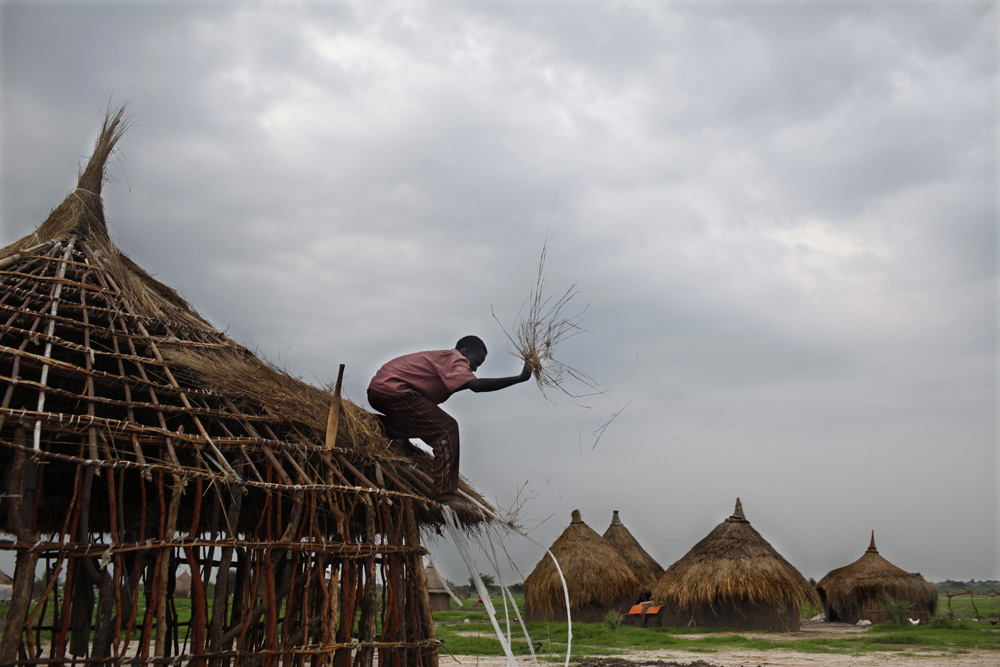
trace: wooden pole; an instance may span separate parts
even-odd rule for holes
[[[338,432],[341,407],[341,396],[343,377],[345,369],[345,364],[340,364],[332,403],[331,404],[328,418],[326,436],[325,442],[327,447],[331,448],[335,446]]]
[[[35,571],[38,560],[38,552],[26,550],[18,553],[16,561],[11,600],[4,634],[0,647],[0,663],[6,664],[14,662],[17,658],[21,643],[23,628],[30,604]],[[15,450],[10,470],[8,512],[18,541],[34,543],[38,538],[22,498],[24,473],[27,456],[24,449],[27,445],[27,436],[24,428],[16,428],[15,433],[15,440],[20,447]]]

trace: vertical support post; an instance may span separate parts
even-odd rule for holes
[[[0,663],[7,664],[16,661],[21,644],[21,639],[31,600],[35,569],[38,561],[38,552],[29,549],[19,551],[17,556],[12,590],[11,603],[7,616],[7,622],[3,638],[0,642]],[[27,513],[27,508],[23,500],[24,477],[27,455],[23,448],[18,448],[14,453],[9,480],[9,497],[8,513],[12,521],[15,535],[20,542],[35,543],[38,538],[32,519]],[[17,428],[15,432],[15,442],[22,447],[27,445],[27,435],[23,428]]]
[[[354,667],[372,667],[375,651],[371,643],[375,642],[376,616],[378,612],[375,577],[376,573],[375,557],[373,553],[363,559],[364,582],[363,597],[359,627],[359,641],[362,645],[354,658]],[[365,544],[373,549],[377,544],[377,539],[375,523],[375,509],[373,501],[369,494],[362,494],[361,499],[365,522]]]
[[[413,630],[416,640],[434,639],[434,625],[421,553],[413,553],[411,566],[415,588],[418,594],[412,602],[416,608],[416,615],[420,625]],[[412,547],[421,545],[419,530],[416,520],[413,500],[407,499],[404,503],[404,519],[407,544]],[[438,654],[436,650],[426,656],[426,663],[418,658],[418,664],[426,664],[430,667],[438,667]]]
[[[172,547],[168,546],[162,546],[158,563],[159,567],[157,610],[156,614],[157,630],[155,649],[155,657],[164,657],[169,631],[169,620],[167,614],[167,606],[169,569],[172,565],[171,561]],[[174,480],[164,533],[161,536],[162,541],[167,544],[172,541],[176,532],[177,520],[183,488],[183,479],[179,474],[173,473]]]

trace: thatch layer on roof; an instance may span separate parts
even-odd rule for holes
[[[939,599],[938,589],[918,575],[907,572],[885,559],[876,548],[873,530],[869,547],[859,559],[850,564],[833,570],[821,579],[816,588],[821,598],[828,620],[852,623],[865,619],[876,623],[886,620],[886,613],[879,607],[886,595],[895,600],[911,602],[910,618],[927,622],[934,619]]]
[[[570,606],[574,619],[581,620],[592,617],[596,620],[602,620],[607,611],[626,602],[634,601],[642,586],[625,561],[603,537],[584,523],[578,510],[574,510],[570,524],[549,548],[559,564],[567,583]],[[524,588],[526,616],[529,620],[553,620],[565,618],[565,600],[563,586],[552,558],[546,554],[526,579]]]
[[[603,537],[617,552],[625,561],[638,579],[643,592],[648,593],[652,591],[664,573],[664,569],[659,564],[640,544],[620,519],[618,510],[614,510],[612,521]]]
[[[792,626],[798,629],[798,609],[807,604],[819,607],[819,598],[809,582],[753,528],[744,516],[741,503],[738,498],[734,514],[718,525],[680,559],[668,568],[653,592],[654,601],[666,606],[670,613],[664,616],[664,624],[703,625],[732,625],[741,618],[747,619],[740,625],[764,629]]]
[[[372,415],[326,388],[314,387],[260,359],[208,323],[173,290],[154,279],[118,250],[107,233],[101,196],[105,165],[128,123],[123,108],[110,113],[78,185],[33,233],[0,250],[0,495],[0,531],[13,536],[0,549],[17,551],[12,601],[0,650],[0,664],[26,654],[28,659],[114,658],[138,635],[137,663],[151,664],[172,656],[187,663],[218,659],[220,665],[265,650],[267,659],[371,664],[376,649],[393,665],[425,667],[436,665],[436,648],[423,571],[420,531],[442,521],[440,506],[428,499],[431,459],[410,457],[384,438]],[[50,646],[32,641],[31,590],[39,561],[46,564],[48,578],[74,582],[56,613]],[[181,559],[192,573],[192,635],[181,649],[167,640],[175,622],[166,607]],[[383,608],[376,600],[376,582],[387,582],[394,608]],[[483,517],[465,515],[462,522],[473,528]],[[214,602],[207,598],[208,584],[216,581]]]

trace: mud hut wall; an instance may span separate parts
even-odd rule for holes
[[[832,604],[824,598],[824,611],[829,621],[834,622],[856,623],[860,620],[868,620],[875,624],[881,623],[888,620],[888,615],[881,605],[884,599],[885,591],[881,590],[862,592],[850,600],[837,605]],[[915,603],[907,613],[908,618],[926,623],[933,621],[936,615],[937,607],[935,600],[935,604]]]
[[[590,605],[574,608],[571,612],[573,622],[590,623],[604,622],[610,612],[624,616],[636,602],[634,595],[626,595],[607,605]],[[544,611],[525,609],[525,617],[526,621],[559,622],[566,621],[566,610],[564,605],[555,607],[551,610]]]
[[[776,607],[767,603],[743,599],[716,605],[714,609],[706,605],[700,605],[693,609],[683,609],[664,606],[661,611],[660,622],[663,627],[721,627],[737,630],[750,630],[784,632],[796,631],[800,630],[800,619],[798,609],[791,604]]]

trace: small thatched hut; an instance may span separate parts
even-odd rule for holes
[[[600,622],[613,610],[623,614],[635,600],[641,587],[638,580],[626,562],[605,539],[582,520],[579,510],[573,510],[570,524],[550,547],[566,579],[572,619],[582,622]],[[526,620],[553,621],[566,619],[566,607],[563,587],[557,569],[547,553],[525,580],[524,588]]]
[[[664,573],[662,566],[647,552],[643,548],[620,519],[618,510],[614,510],[611,524],[605,532],[603,536],[608,542],[626,562],[640,583],[640,593],[650,594]]]
[[[668,626],[726,627],[747,630],[793,631],[799,628],[799,610],[806,603],[819,607],[819,599],[815,590],[801,574],[789,563],[752,527],[744,515],[741,503],[737,497],[734,514],[718,525],[683,557],[669,567],[653,592],[654,601],[663,605],[662,624]]]
[[[76,187],[34,232],[0,249],[0,530],[14,539],[0,539],[0,550],[16,554],[12,597],[0,646],[0,664],[127,662],[136,665],[312,662],[363,667],[378,662],[406,667],[436,667],[438,647],[426,592],[421,529],[443,522],[442,507],[430,499],[430,459],[412,460],[385,440],[373,415],[328,390],[309,385],[268,364],[212,326],[172,289],[156,280],[117,248],[106,227],[102,190],[107,162],[128,123],[121,109],[110,113]],[[168,601],[182,566],[193,572],[190,633],[181,643],[179,624]],[[31,594],[39,568],[48,581],[65,580],[66,593],[37,603]],[[39,642],[39,612],[47,604],[50,632]],[[465,515],[462,522],[474,524],[482,517]]]
[[[451,607],[451,596],[442,578],[432,563],[428,563],[425,567],[425,576],[427,584],[427,590],[432,611],[448,611]]]
[[[192,577],[190,572],[184,572],[176,576],[176,583],[174,588],[173,595],[176,598],[190,598],[192,585]]]
[[[864,619],[877,623],[887,620],[886,611],[880,607],[886,595],[895,600],[912,602],[912,606],[908,614],[911,619],[928,622],[934,619],[939,598],[938,590],[919,575],[907,572],[893,564],[878,553],[872,531],[870,545],[864,554],[857,560],[846,566],[832,570],[820,580],[816,587],[823,604],[828,621],[837,621],[851,623]]]

